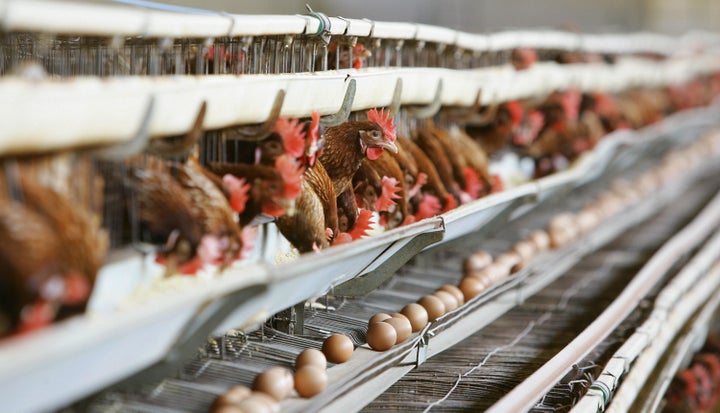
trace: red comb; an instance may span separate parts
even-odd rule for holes
[[[394,125],[393,120],[390,116],[389,110],[386,114],[382,108],[379,112],[375,108],[367,112],[367,118],[368,120],[377,124],[381,127],[386,138],[392,142],[396,141],[396,125]]]
[[[579,113],[579,108],[581,101],[582,97],[580,93],[577,89],[571,88],[561,94],[560,101],[566,116],[572,120],[577,120]]]
[[[358,216],[354,226],[348,233],[349,233],[353,240],[356,240],[363,237],[368,235],[368,232],[371,228],[373,223],[371,219],[373,215],[372,211],[365,209],[361,209]]]
[[[423,186],[427,183],[427,174],[420,172],[417,176],[415,185],[410,189],[409,194],[409,198],[413,198],[418,194],[422,187]]]
[[[478,175],[475,170],[468,166],[463,168],[463,176],[465,180],[465,184],[464,191],[468,193],[472,199],[476,199],[480,197],[484,188],[484,183],[480,180]]]
[[[241,252],[249,252],[253,250],[258,236],[258,226],[246,226],[242,228],[241,236],[242,246]]]
[[[527,115],[529,127],[529,134],[531,138],[531,141],[537,137],[545,122],[543,114],[537,110],[533,110]]]
[[[492,175],[492,188],[491,192],[493,193],[503,191],[504,187],[504,184],[502,179],[499,175],[495,174],[496,175]]]
[[[302,156],[305,150],[305,134],[303,131],[303,125],[296,119],[289,120],[289,119],[280,117],[276,122],[274,132],[280,135],[286,153],[295,158],[298,158]]]
[[[377,212],[389,211],[390,207],[397,204],[393,199],[398,199],[401,197],[396,193],[402,190],[397,179],[391,177],[383,176],[382,181],[382,192],[376,201],[374,207]]]
[[[311,117],[311,121],[307,136],[307,144],[305,154],[308,158],[308,163],[310,166],[314,166],[319,149],[319,144],[318,146],[320,131],[320,123],[319,125],[320,116],[317,111],[313,111]]]
[[[275,167],[280,173],[285,185],[284,197],[288,199],[296,199],[300,194],[302,177],[304,170],[294,158],[288,155],[280,155],[275,162]]]
[[[446,206],[442,211],[443,213],[451,210],[457,207],[458,203],[454,196],[452,194],[448,194],[445,198],[445,202]]]
[[[432,195],[426,194],[423,199],[418,206],[418,210],[414,216],[416,221],[419,221],[426,218],[432,217],[440,213],[442,207],[438,198]]]
[[[229,202],[232,210],[240,214],[244,211],[247,202],[249,198],[248,192],[251,186],[244,178],[238,178],[230,174],[225,174],[222,179],[224,184],[230,193],[230,197]]]
[[[505,106],[510,113],[512,125],[518,125],[521,123],[523,116],[523,112],[524,112],[522,104],[518,101],[515,100],[511,101],[505,102]]]

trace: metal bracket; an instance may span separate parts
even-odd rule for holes
[[[442,97],[443,83],[442,79],[439,78],[435,94],[432,101],[429,105],[425,106],[419,106],[409,107],[407,110],[409,116],[414,118],[423,119],[431,117],[438,113],[442,106]]]
[[[303,301],[276,314],[271,320],[272,327],[277,330],[292,335],[300,335],[304,334],[304,312],[305,302]]]
[[[388,107],[388,111],[390,115],[390,117],[394,117],[399,111],[401,106],[402,94],[403,83],[402,78],[398,77],[396,83],[393,94],[392,101]]]
[[[333,294],[337,296],[360,296],[368,294],[384,283],[388,279],[394,275],[397,270],[426,247],[443,239],[444,235],[444,226],[435,230],[417,235],[392,255],[377,268],[362,276],[347,281],[333,288]]]
[[[356,91],[356,79],[350,79],[345,94],[343,101],[340,108],[337,113],[321,117],[320,121],[320,125],[324,127],[331,127],[339,125],[345,122],[348,118],[352,110],[352,107]]]
[[[449,108],[444,111],[446,114],[448,119],[462,122],[467,120],[476,115],[479,111],[482,105],[482,88],[477,91],[476,97],[474,101],[471,106],[467,107],[457,107]]]
[[[149,129],[150,121],[154,112],[155,104],[155,97],[151,95],[145,113],[135,136],[126,142],[112,146],[95,149],[90,151],[90,156],[107,161],[121,161],[144,151],[148,144],[149,138]]]
[[[280,89],[277,93],[270,113],[267,118],[263,123],[256,125],[248,125],[237,128],[235,132],[229,138],[245,141],[259,141],[264,139],[271,134],[280,115],[286,94],[285,90]]]
[[[203,101],[191,129],[184,135],[178,138],[162,139],[152,139],[148,144],[146,150],[149,154],[167,158],[172,157],[181,157],[189,155],[193,148],[204,134],[203,126],[207,105],[205,101]]]

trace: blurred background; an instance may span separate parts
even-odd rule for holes
[[[391,21],[409,21],[443,26],[459,30],[479,33],[511,28],[545,28],[571,25],[584,32],[631,31],[648,30],[672,34],[677,34],[696,29],[720,31],[720,0],[610,0],[596,1],[560,0],[503,0],[265,0],[161,0],[165,3],[245,14],[305,14],[305,3],[309,3],[315,10],[334,16]]]

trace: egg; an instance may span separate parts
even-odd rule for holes
[[[568,213],[562,213],[555,216],[550,222],[548,226],[548,231],[550,238],[550,244],[552,248],[557,248],[561,247],[574,239],[578,232],[576,227],[574,214]]]
[[[550,246],[550,240],[549,236],[546,231],[542,230],[534,230],[530,235],[529,239],[535,244],[536,250],[537,252],[546,251]]]
[[[380,322],[392,317],[388,314],[384,313],[377,313],[370,318],[368,322],[368,326],[376,322]]]
[[[457,308],[458,308],[459,304],[457,300],[453,295],[446,291],[438,290],[432,294],[443,302],[445,309],[445,313],[449,312]]]
[[[303,367],[308,365],[312,365],[318,367],[322,369],[326,369],[327,360],[325,356],[322,351],[315,349],[306,349],[297,356],[295,363],[295,369],[297,370]]]
[[[599,216],[592,210],[584,209],[577,214],[576,221],[578,228],[581,233],[586,233],[590,231],[594,228],[599,224],[600,220]]]
[[[485,284],[481,280],[476,277],[464,277],[461,281],[458,288],[462,291],[465,302],[469,301],[481,293],[486,290]]]
[[[519,270],[522,264],[522,258],[517,252],[513,251],[508,251],[498,256],[493,264],[499,264],[503,265],[508,269],[508,273],[515,272]]]
[[[253,390],[264,393],[272,397],[277,401],[281,401],[289,395],[293,388],[293,377],[290,371],[282,367],[275,366],[268,369],[258,375],[253,382]]]
[[[464,296],[461,290],[457,287],[453,285],[447,284],[440,287],[440,290],[448,292],[454,296],[458,302],[459,306],[460,305],[464,304]]]
[[[334,334],[327,338],[323,343],[322,350],[328,361],[336,364],[343,363],[350,359],[354,350],[354,346],[351,340],[347,336],[339,334]]]
[[[431,322],[435,320],[441,316],[446,312],[445,306],[442,301],[438,298],[431,295],[427,295],[422,297],[418,300],[418,304],[424,307],[427,312],[428,316],[428,320]]]
[[[227,405],[234,405],[238,403],[251,395],[251,391],[247,386],[238,385],[230,388],[224,393],[215,399],[209,410],[214,411],[222,406]]]
[[[397,342],[397,334],[394,328],[391,324],[383,322],[376,322],[369,326],[366,337],[368,345],[373,349],[377,351],[384,351],[389,349]]]
[[[392,317],[383,321],[384,322],[390,324],[395,330],[397,338],[395,344],[403,343],[409,337],[412,332],[412,327],[409,320],[406,317],[402,316],[402,318],[398,317]]]
[[[299,396],[306,398],[315,396],[324,390],[328,384],[328,377],[325,370],[313,365],[306,365],[296,371],[294,383],[295,383],[295,389]]]
[[[490,265],[484,269],[478,272],[470,274],[471,276],[480,280],[485,284],[485,288],[489,288],[491,286],[496,282],[506,277],[510,274],[510,268],[507,261],[501,262],[495,262]]]
[[[484,251],[479,251],[472,254],[465,259],[463,264],[463,268],[464,272],[475,271],[480,270],[488,265],[492,262],[492,256],[488,253]]]
[[[531,260],[534,255],[536,251],[536,247],[535,243],[529,240],[519,240],[513,247],[513,251],[521,257],[521,261],[527,262],[527,261]]]
[[[279,403],[273,398],[263,393],[257,392],[253,392],[251,395],[236,405],[243,413],[277,413],[280,409]]]
[[[412,332],[416,332],[421,330],[427,325],[428,321],[428,314],[424,307],[416,303],[412,303],[407,305],[401,310],[401,314],[407,317],[411,324]]]

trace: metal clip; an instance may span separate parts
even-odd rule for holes
[[[140,153],[144,151],[148,144],[149,138],[149,129],[150,121],[154,112],[155,104],[155,97],[151,95],[144,116],[134,137],[126,142],[108,147],[99,148],[90,152],[90,156],[98,158],[102,160],[111,161],[121,161],[127,158]]]
[[[331,127],[339,125],[346,121],[351,113],[356,91],[356,80],[351,78],[345,93],[344,99],[338,112],[334,114],[321,117],[320,124],[324,127]]]
[[[203,135],[203,125],[207,106],[205,100],[201,105],[195,120],[191,128],[186,134],[179,138],[173,139],[155,139],[148,142],[146,152],[152,155],[168,158],[173,157],[180,157],[187,156]]]
[[[442,97],[443,83],[442,79],[439,79],[434,97],[432,101],[429,105],[421,107],[412,107],[407,109],[408,115],[414,118],[423,119],[431,117],[435,115],[440,109],[442,105]]]
[[[400,109],[402,97],[402,89],[403,85],[402,78],[398,76],[396,83],[393,94],[392,100],[388,108],[389,113],[391,117],[396,116]]]
[[[417,350],[417,354],[416,367],[418,367],[424,363],[427,359],[427,347],[429,343],[429,337],[430,339],[429,333],[424,334],[418,342]]]
[[[317,19],[318,19],[319,23],[318,29],[315,35],[319,36],[322,41],[326,44],[329,44],[331,37],[331,22],[327,15],[323,13],[318,12],[314,12],[310,6],[307,3],[305,6],[309,13],[308,15]]]
[[[286,93],[285,91],[281,89],[277,93],[270,113],[267,118],[263,123],[256,125],[250,125],[237,128],[228,138],[246,141],[259,141],[265,138],[271,134],[280,115]]]

